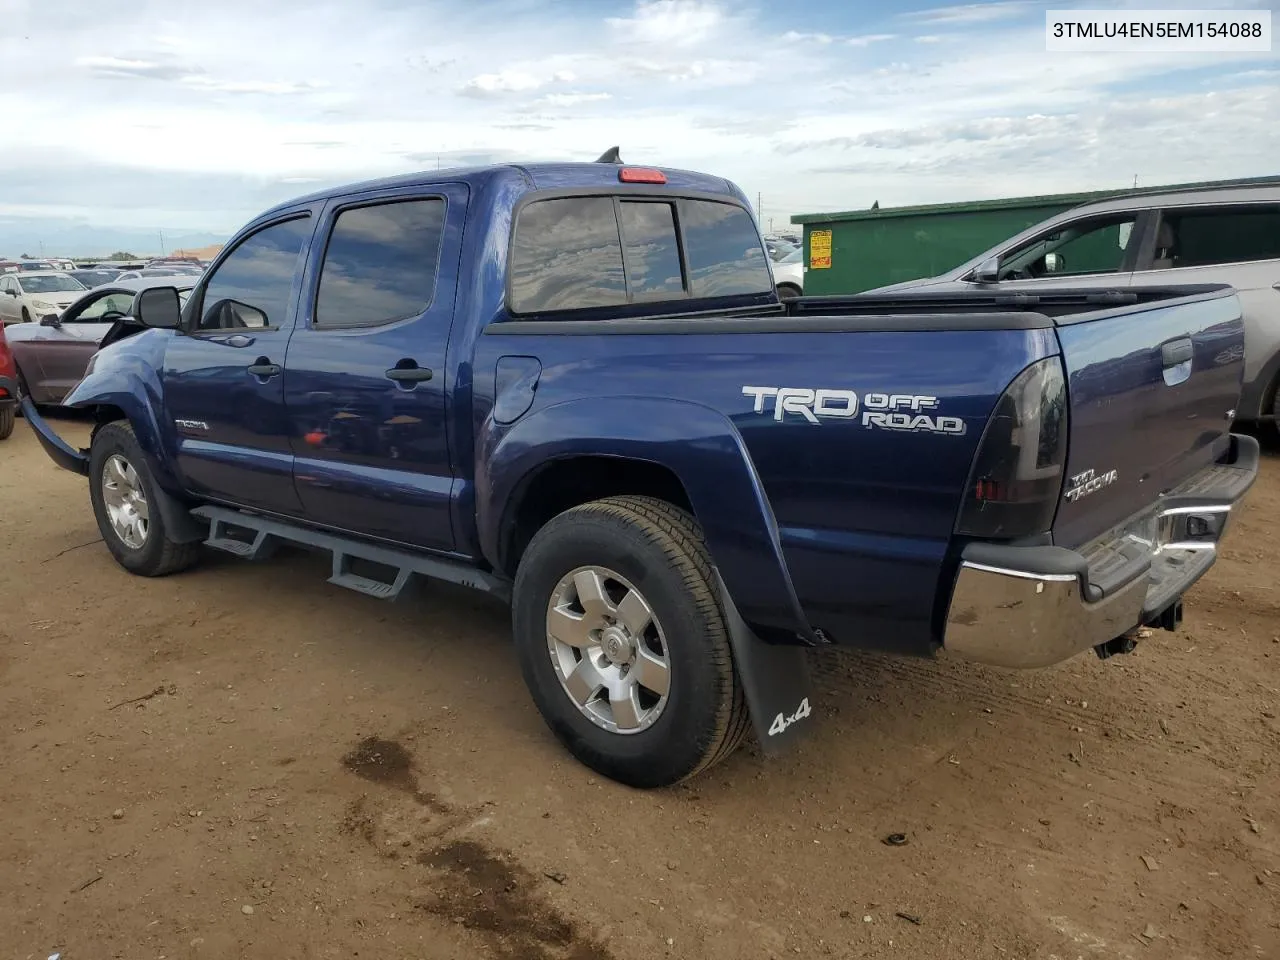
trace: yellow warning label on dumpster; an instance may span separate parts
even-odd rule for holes
[[[832,265],[832,230],[811,230],[810,235],[810,250],[809,265],[810,269],[829,269]]]

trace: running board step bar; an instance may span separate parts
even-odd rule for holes
[[[461,562],[380,545],[291,523],[217,506],[205,505],[192,510],[191,515],[208,521],[210,526],[205,545],[250,560],[267,558],[283,542],[325,550],[332,554],[332,574],[328,582],[380,599],[394,600],[400,595],[414,574],[442,580],[485,592],[505,600],[510,600],[511,582]],[[353,560],[362,560],[395,570],[395,578],[389,582],[354,573],[351,568]],[[248,535],[243,538],[231,536],[233,531]]]

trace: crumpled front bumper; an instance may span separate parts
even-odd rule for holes
[[[45,452],[58,466],[84,476],[89,474],[89,460],[87,451],[78,450],[61,438],[40,414],[30,399],[24,396],[19,403],[23,416],[31,427]],[[10,396],[19,396],[17,383],[6,377],[0,377],[0,387],[6,390]]]
[[[1152,506],[1079,551],[1054,546],[1028,547],[973,542],[963,550],[945,623],[943,645],[946,650],[972,661],[1010,668],[1034,668],[1048,666],[1119,637],[1141,625],[1157,621],[1212,566],[1232,508],[1252,485],[1258,471],[1259,447],[1255,438],[1233,434],[1229,455],[1169,493]]]

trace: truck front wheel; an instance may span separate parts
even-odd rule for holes
[[[587,503],[557,516],[536,534],[522,558],[514,587],[513,625],[522,671],[537,707],[557,738],[584,764],[606,776],[632,786],[647,788],[677,784],[725,758],[739,745],[750,725],[712,575],[711,563],[697,524],[689,514],[663,501],[639,497],[617,497]]]
[[[199,543],[175,541],[169,537],[155,484],[131,427],[125,422],[115,422],[104,426],[96,432],[91,446],[89,478],[91,502],[103,540],[118,563],[131,573],[150,577],[167,575],[191,566],[199,556]]]

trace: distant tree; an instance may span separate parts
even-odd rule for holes
[[[22,253],[19,259],[28,260],[32,259],[31,255],[27,253]]]
[[[126,251],[117,251],[109,255],[107,259],[115,261],[123,261],[140,259],[138,256]]]

